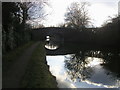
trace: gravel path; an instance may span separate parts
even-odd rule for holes
[[[2,84],[2,88],[20,88],[20,82],[24,74],[27,67],[29,61],[33,52],[37,46],[38,46],[40,42],[37,42],[35,43],[31,46],[24,52],[22,54],[18,60],[9,68],[8,72],[4,73],[6,74],[4,75],[3,76],[2,82],[3,80]]]

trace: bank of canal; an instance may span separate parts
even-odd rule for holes
[[[28,67],[22,81],[22,84],[21,84],[23,88],[57,88],[57,84],[56,79],[51,73],[49,70],[49,66],[47,65],[46,56],[46,52],[44,46],[44,42],[40,42],[40,43],[37,47],[33,53],[31,57],[31,59],[28,65]]]
[[[49,66],[47,65],[46,56],[46,52],[44,46],[44,42],[31,42],[29,43],[24,45],[14,50],[3,56],[3,61],[2,65],[3,67],[2,76],[3,74],[2,81],[2,86],[3,90],[5,88],[57,88],[56,78],[51,74],[49,70]]]

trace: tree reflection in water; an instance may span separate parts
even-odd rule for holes
[[[115,74],[119,79],[120,77],[120,55],[117,53],[112,54],[114,53],[107,53],[109,54],[104,57],[105,59],[106,64],[105,62],[104,67],[104,68],[110,70],[113,74],[114,72],[114,76]],[[107,73],[108,75],[110,74],[108,73]]]
[[[81,52],[79,53],[74,54],[76,55],[71,55],[70,57],[66,57],[65,64],[65,68],[67,69],[67,73],[71,76],[71,80],[73,80],[73,81],[77,79],[82,80],[86,80],[84,79],[90,78],[93,73],[92,67],[86,65],[90,62],[87,60],[86,59],[87,57],[81,54],[84,54]]]
[[[78,53],[74,54],[69,57],[65,57],[66,61],[65,59],[65,68],[67,69],[67,73],[68,73],[73,81],[78,79],[81,80],[85,80],[90,78],[94,73],[94,66],[93,68],[91,64],[90,66],[91,60],[94,61],[94,59],[99,60],[104,60],[102,61],[98,61],[94,62],[94,64],[97,63],[100,65],[100,64],[105,68],[109,70],[113,73],[115,73],[119,78],[120,74],[119,72],[120,56],[118,55],[116,55],[112,53],[104,53],[100,51],[90,51],[84,52],[86,51],[81,52],[81,51]],[[108,73],[105,74],[109,75]]]

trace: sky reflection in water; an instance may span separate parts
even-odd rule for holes
[[[77,78],[73,80],[71,80],[71,76],[70,74],[68,75],[67,69],[65,67],[65,60],[69,60],[72,58],[70,57],[74,55],[72,54],[70,55],[66,55],[50,56],[46,56],[48,65],[50,65],[50,70],[52,74],[56,77],[58,83],[58,87],[61,88],[118,88],[120,85],[120,80],[118,80],[115,76],[111,74],[112,75],[108,75],[106,74],[110,72],[106,70],[99,64],[102,64],[103,63],[103,59],[101,58],[99,58],[87,57],[85,60],[90,62],[85,65],[87,67],[91,67],[94,72],[95,73],[92,73],[91,77],[84,80],[78,79]]]

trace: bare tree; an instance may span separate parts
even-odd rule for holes
[[[45,13],[45,6],[48,5],[49,5],[48,2],[48,0],[44,0],[34,1],[34,0],[31,2],[23,2],[19,3],[20,6],[22,11],[23,17],[23,21],[22,19],[23,22],[21,23],[25,24],[27,20],[28,21],[37,22],[41,22],[43,19],[44,21],[44,19],[48,14]],[[39,20],[36,20],[37,19]]]
[[[88,13],[87,6],[90,5],[86,2],[85,2],[77,3],[79,2],[75,2],[71,4],[70,7],[67,8],[67,11],[65,15],[65,20],[69,28],[70,27],[81,29],[87,26],[89,22],[89,18],[90,19],[88,15]]]

